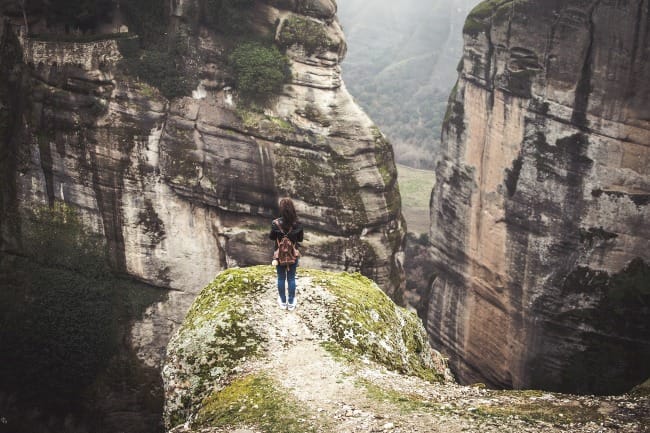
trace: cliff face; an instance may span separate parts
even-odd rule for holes
[[[377,281],[389,294],[399,299],[402,289],[401,246],[404,233],[392,149],[366,115],[355,104],[341,81],[339,63],[346,50],[344,38],[335,16],[336,4],[329,0],[293,2],[266,1],[236,10],[244,16],[251,38],[261,38],[286,49],[291,75],[289,84],[263,105],[242,103],[228,59],[237,39],[202,21],[201,13],[214,2],[182,1],[164,12],[176,51],[188,74],[182,78],[194,89],[191,96],[166,97],[142,75],[122,66],[137,40],[130,36],[86,42],[55,42],[15,35],[17,27],[5,29],[5,36],[20,43],[14,49],[23,55],[8,60],[23,71],[26,90],[18,96],[19,104],[3,98],[3,104],[16,108],[11,126],[10,162],[2,206],[19,219],[3,218],[3,249],[21,249],[21,223],[35,209],[62,201],[72,207],[89,229],[103,236],[113,268],[156,286],[172,289],[167,300],[150,309],[132,331],[132,338],[141,358],[151,365],[158,365],[171,331],[183,316],[195,294],[223,268],[269,262],[272,248],[267,238],[271,217],[277,214],[277,200],[283,196],[292,196],[307,232],[301,265],[361,272]]]
[[[436,344],[448,350],[453,368],[464,382],[478,381],[505,387],[536,387],[577,392],[621,392],[648,377],[650,362],[649,294],[650,184],[650,37],[648,1],[527,1],[484,1],[469,15],[464,30],[465,45],[458,83],[451,95],[443,135],[443,153],[436,169],[437,179],[431,198],[431,238],[438,276],[432,288],[427,314],[428,330]]]

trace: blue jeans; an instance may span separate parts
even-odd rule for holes
[[[295,277],[296,273],[296,269],[298,265],[298,259],[295,263],[287,268],[287,266],[276,266],[277,276],[277,283],[279,295],[282,302],[285,303],[287,302],[287,298],[285,294],[285,281],[288,281],[288,303],[293,303],[294,302],[296,287]]]

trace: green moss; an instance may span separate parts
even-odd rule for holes
[[[335,43],[328,37],[323,24],[317,21],[301,17],[302,16],[293,15],[284,21],[282,29],[280,30],[279,39],[281,46],[287,48],[295,44],[302,45],[308,55],[336,48]]]
[[[281,130],[287,132],[291,132],[295,131],[295,129],[292,124],[285,120],[277,117],[269,116],[269,120],[274,124]]]
[[[255,295],[265,291],[264,283],[268,276],[273,274],[274,268],[270,266],[257,266],[244,269],[232,268],[220,273],[215,280],[203,289],[191,307],[181,328],[171,344],[176,348],[169,356],[184,364],[183,377],[174,379],[189,383],[189,388],[184,391],[180,399],[167,415],[168,423],[179,419],[184,420],[192,411],[193,406],[198,404],[216,385],[226,379],[234,367],[243,360],[256,355],[265,339],[255,330],[255,324],[250,321]]]
[[[412,393],[404,393],[389,389],[383,388],[367,380],[361,379],[356,383],[366,389],[367,398],[380,402],[389,403],[398,407],[403,414],[407,414],[416,411],[424,410],[429,411],[435,410],[438,406],[420,395]]]
[[[69,269],[89,272],[95,275],[102,275],[110,271],[106,262],[106,247],[103,237],[87,231],[76,209],[61,201],[55,201],[52,206],[38,206],[27,211],[22,219],[23,247],[26,254],[41,263],[51,266],[59,266]]]
[[[220,391],[213,393],[203,402],[203,406],[198,413],[194,426],[205,427],[232,427],[255,426],[265,433],[303,433],[322,431],[322,424],[313,422],[314,414],[307,412],[301,404],[278,384],[264,374],[247,376],[236,380]]]
[[[275,271],[271,266],[257,266],[247,268],[230,268],[220,273],[209,285],[205,287],[194,302],[185,319],[182,329],[195,328],[208,321],[214,320],[216,316],[223,312],[232,310],[237,311],[236,305],[231,304],[243,303],[247,305],[244,301],[251,295],[265,291],[264,283],[266,278]]]
[[[295,132],[295,128],[291,123],[284,119],[277,117],[264,114],[261,109],[257,108],[256,104],[252,103],[249,107],[241,107],[237,109],[237,113],[241,120],[244,127],[250,129],[263,130],[267,133],[278,133],[278,134]]]
[[[330,324],[336,343],[345,349],[351,350],[363,357],[367,357],[392,369],[407,374],[412,374],[430,381],[438,381],[442,378],[432,367],[426,364],[425,357],[429,355],[427,337],[417,316],[395,305],[372,281],[357,273],[353,274],[341,273],[332,278],[332,274],[313,270],[303,271],[315,279],[322,282],[327,289],[337,296],[337,302],[329,317]],[[391,328],[385,325],[391,323]]]
[[[279,182],[277,186],[280,191],[285,191],[294,198],[306,200],[311,203],[335,209],[337,222],[344,230],[359,230],[366,225],[368,221],[364,202],[361,196],[362,192],[356,179],[354,168],[348,159],[332,153],[327,160],[313,158],[310,153],[295,152],[288,147],[283,146],[278,148],[276,152],[275,165],[276,178]]]
[[[557,424],[585,423],[590,422],[601,422],[605,417],[599,412],[597,407],[591,407],[580,404],[557,403],[552,401],[538,401],[523,402],[517,402],[509,404],[503,403],[497,406],[479,405],[476,411],[476,415],[503,418],[515,417],[531,423],[536,422],[545,422]]]
[[[95,390],[97,380],[121,358],[127,356],[123,344],[134,320],[140,318],[147,307],[164,299],[166,292],[112,273],[107,262],[106,247],[102,237],[90,233],[84,226],[76,209],[57,200],[52,207],[45,206],[34,208],[21,217],[24,257],[0,254],[0,320],[0,364],[11,367],[0,371],[0,380],[9,392],[15,391],[19,401],[33,408],[42,404],[48,409],[82,407],[81,401]],[[152,382],[136,384],[129,382],[146,394],[153,389],[147,388]],[[123,362],[135,369],[137,362],[133,357]],[[156,410],[158,417],[162,409],[159,393],[155,399],[161,404]]]

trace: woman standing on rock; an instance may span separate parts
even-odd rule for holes
[[[276,250],[279,250],[283,239],[288,238],[291,243],[291,248],[297,252],[298,243],[303,241],[303,227],[297,217],[294,205],[291,199],[284,198],[279,201],[280,218],[273,220],[270,233],[269,238],[275,242]],[[288,265],[283,265],[279,264],[275,254],[273,264],[276,265],[278,289],[279,294],[278,299],[278,303],[281,308],[286,308],[290,311],[296,309],[296,296],[295,298],[296,286],[295,277],[299,259],[295,256],[295,263]],[[288,284],[288,300],[285,291],[285,280]]]

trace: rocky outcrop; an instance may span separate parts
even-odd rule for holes
[[[285,380],[302,381],[299,364],[317,372],[321,371],[318,365],[327,355],[345,359],[363,359],[366,364],[375,363],[391,370],[437,383],[451,379],[442,357],[429,346],[426,332],[415,314],[397,306],[371,281],[361,275],[301,269],[298,278],[300,288],[298,296],[299,309],[294,312],[279,309],[276,303],[277,293],[274,269],[268,265],[226,270],[202,291],[192,306],[184,322],[170,342],[163,372],[165,387],[165,422],[168,428],[188,422],[211,425],[205,418],[209,400],[219,399],[235,381],[272,376]],[[213,413],[217,418],[224,419],[225,414]],[[265,392],[262,385],[255,392]],[[279,415],[268,413],[273,419]],[[278,407],[280,414],[286,410]],[[319,388],[313,382],[310,387]]]
[[[8,176],[11,204],[24,219],[34,208],[64,201],[77,211],[89,230],[104,236],[113,268],[156,286],[172,289],[167,300],[150,309],[131,332],[140,357],[150,365],[159,365],[167,340],[196,294],[220,269],[268,262],[272,246],[267,239],[271,216],[276,215],[279,196],[292,196],[307,232],[301,264],[320,268],[359,271],[375,280],[398,300],[402,291],[401,246],[404,233],[392,149],[367,116],[357,107],[341,82],[339,63],[345,52],[345,41],[335,16],[336,4],[329,0],[259,2],[237,11],[246,20],[249,37],[275,40],[274,44],[286,50],[291,74],[290,82],[265,104],[243,104],[227,57],[240,38],[203,22],[202,2],[183,0],[167,11],[167,30],[175,36],[160,44],[176,43],[172,56],[160,62],[159,69],[171,61],[182,65],[185,74],[174,83],[194,87],[193,95],[165,97],[146,77],[124,66],[130,51],[137,50],[139,35],[123,34],[118,38],[66,42],[31,38],[16,30],[22,57],[9,59],[26,71],[30,91],[22,94],[21,113],[13,123],[15,164]],[[141,65],[150,53],[143,51],[135,64]]]
[[[416,315],[397,306],[371,281],[359,275],[302,269],[298,273],[298,308],[292,312],[277,307],[273,267],[268,266],[225,270],[199,294],[183,323],[170,342],[164,370],[166,419],[167,431],[178,433],[255,432],[259,431],[291,433],[318,432],[388,432],[477,431],[489,433],[535,432],[610,433],[632,433],[646,429],[650,399],[640,391],[619,397],[581,397],[532,391],[491,391],[481,387],[459,386],[449,379],[444,360],[429,346],[424,328]]]
[[[474,9],[464,27],[465,46],[458,83],[450,98],[443,136],[443,153],[436,170],[437,182],[431,197],[431,239],[438,277],[433,285],[427,313],[428,329],[435,344],[445,348],[458,375],[464,382],[478,381],[501,387],[531,387],[578,392],[623,392],[648,377],[650,362],[650,330],[647,325],[650,222],[650,83],[649,2],[640,0],[623,3],[600,0],[528,1],[485,1]]]

